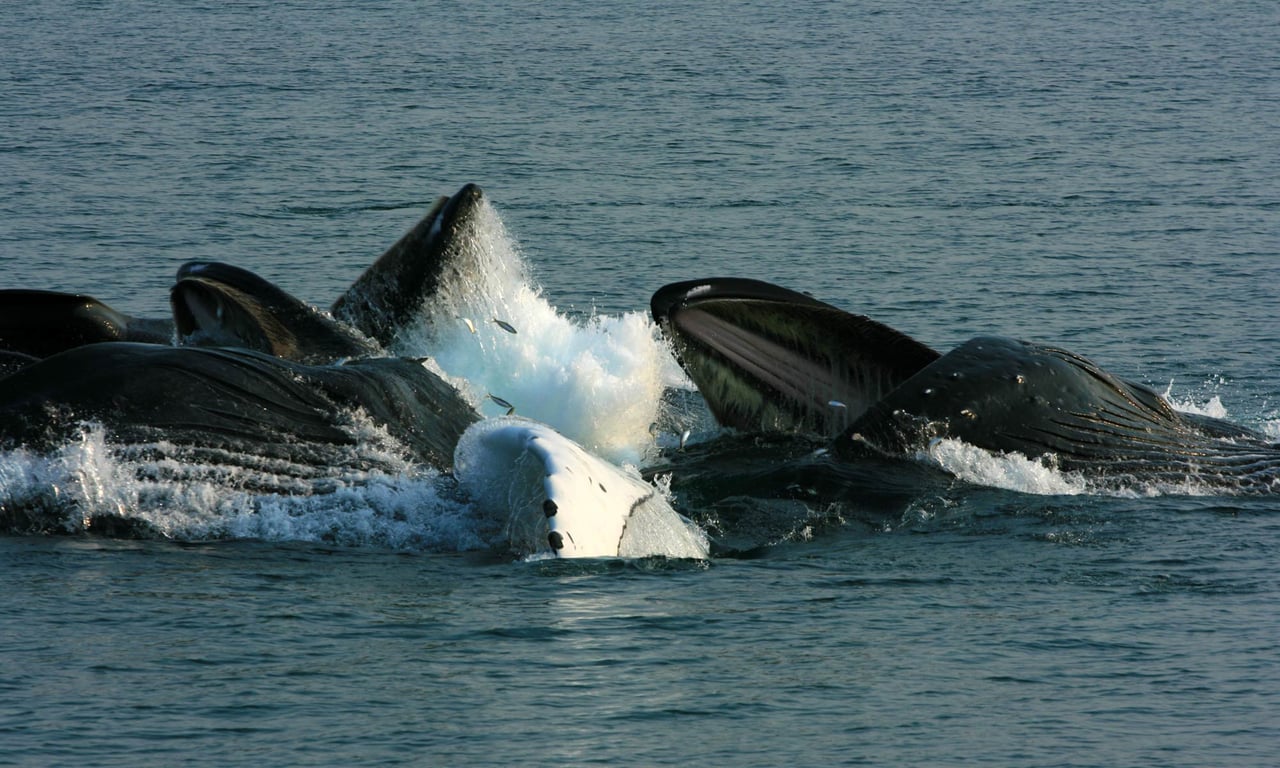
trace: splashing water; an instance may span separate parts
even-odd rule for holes
[[[1221,419],[1226,419],[1229,415],[1219,395],[1213,395],[1207,402],[1198,403],[1189,396],[1185,397],[1174,397],[1173,392],[1174,382],[1171,380],[1168,386],[1161,396],[1174,409],[1181,412]]]
[[[1173,395],[1174,384],[1172,380],[1161,396],[1174,409],[1180,412],[1226,420],[1230,415],[1220,396],[1215,394],[1206,401],[1198,402],[1191,396],[1177,397]],[[1280,441],[1280,420],[1273,412],[1262,417],[1256,428],[1270,440]],[[1214,387],[1227,383],[1219,378],[1205,383]]]
[[[323,476],[317,493],[265,493],[252,487],[274,480],[261,470],[232,466],[205,466],[163,457],[163,446],[117,446],[109,443],[102,427],[92,426],[56,451],[41,456],[22,449],[0,453],[0,513],[7,528],[81,533],[128,523],[134,531],[184,541],[205,541],[241,538],[299,541],[420,551],[458,551],[488,547],[500,542],[501,530],[493,521],[478,517],[454,494],[452,484],[434,470],[406,467],[403,472],[347,471],[341,477]]]
[[[507,402],[518,414],[546,424],[604,458],[621,463],[639,463],[653,443],[650,427],[656,420],[665,382],[674,363],[648,314],[628,313],[619,317],[597,316],[580,323],[558,313],[531,283],[521,253],[487,200],[446,268],[438,294],[427,302],[419,321],[401,332],[392,347],[398,355],[431,357],[438,368],[484,415],[497,416],[509,410],[493,398]]]
[[[996,454],[952,438],[935,439],[918,459],[934,464],[960,479],[974,484],[1039,495],[1075,495],[1088,493],[1088,485],[1084,479],[1071,473],[1065,473],[1040,461],[1030,459],[1020,454]]]

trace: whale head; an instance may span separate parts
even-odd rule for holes
[[[370,356],[378,351],[377,345],[350,328],[327,317],[311,306],[250,271],[219,262],[195,261],[182,265],[169,295],[179,344],[190,346],[218,346],[246,348],[301,362],[321,363],[343,358]]]
[[[334,317],[349,324],[384,346],[389,346],[399,330],[418,316],[423,305],[435,295],[449,275],[449,270],[466,269],[457,263],[464,242],[473,232],[484,203],[484,194],[476,184],[468,184],[452,196],[439,198],[421,219],[366,270],[332,306],[331,310]]]

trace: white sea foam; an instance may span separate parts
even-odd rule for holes
[[[1214,395],[1206,401],[1198,401],[1189,395],[1177,396],[1173,395],[1174,382],[1170,381],[1168,386],[1161,396],[1176,410],[1186,413],[1221,419],[1225,419],[1229,416],[1220,396]]]
[[[654,442],[649,428],[656,421],[671,358],[652,321],[643,313],[593,317],[581,322],[559,313],[531,283],[522,256],[497,215],[486,203],[455,262],[459,268],[445,276],[439,294],[430,301],[418,323],[404,330],[393,345],[397,354],[428,357],[487,416],[498,416],[508,410],[490,395],[509,403],[519,415],[543,422],[595,453],[616,462],[639,462]]]
[[[969,483],[1032,494],[1047,495],[1076,495],[1088,492],[1088,484],[1081,476],[1061,471],[1050,464],[1015,453],[993,453],[955,439],[935,439],[918,458],[935,464],[944,470]]]

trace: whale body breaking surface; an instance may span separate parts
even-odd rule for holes
[[[483,293],[487,285],[474,241],[488,205],[478,187],[471,185],[435,203],[420,222],[363,273],[326,313],[246,270],[217,262],[191,262],[180,267],[170,296],[172,319],[131,318],[88,296],[29,291],[0,292],[0,337],[6,373],[0,380],[0,441],[7,450],[50,454],[97,428],[116,457],[147,458],[139,473],[201,480],[211,487],[272,496],[313,496],[407,472],[427,472],[445,497],[469,493],[477,514],[497,517],[498,543],[517,554],[563,557],[639,556],[706,557],[707,540],[637,473],[597,457],[555,429],[523,418],[487,424],[476,396],[429,358],[401,350],[414,323],[458,325],[461,293]],[[60,507],[57,486],[5,500],[0,521],[9,531],[58,531],[76,527]],[[120,530],[128,509],[116,515],[84,514],[78,529]],[[536,504],[490,504],[498,488],[508,488],[507,502],[528,489]],[[515,335],[512,323],[496,318],[490,327],[503,336]],[[429,335],[439,338],[451,330],[435,326]],[[480,426],[474,439],[462,440],[472,426]],[[524,470],[537,465],[536,479]]]
[[[0,447],[21,478],[0,493],[0,529],[13,533],[95,531],[188,538],[260,531],[253,527],[169,528],[201,494],[171,492],[194,482],[244,520],[284,506],[288,519],[306,515],[305,499],[328,498],[349,506],[351,489],[425,484],[443,517],[474,518],[473,534],[451,539],[461,548],[488,546],[531,557],[709,557],[714,544],[690,507],[761,488],[804,486],[807,500],[881,495],[884,477],[917,478],[912,465],[940,445],[961,445],[1087,479],[1085,489],[1106,491],[1134,483],[1176,488],[1185,483],[1234,494],[1280,491],[1280,447],[1273,438],[1220,419],[1178,411],[1156,393],[1063,349],[999,337],[978,337],[943,355],[896,330],[795,291],[753,280],[721,277],[670,284],[654,293],[649,314],[571,322],[535,294],[517,259],[492,246],[495,216],[478,186],[442,198],[326,309],[318,309],[246,269],[217,262],[189,262],[178,269],[165,318],[132,318],[91,297],[44,290],[0,290]],[[118,498],[93,488],[85,469],[55,470],[78,446],[102,446],[134,490]],[[409,516],[403,500],[384,505],[389,527]]]

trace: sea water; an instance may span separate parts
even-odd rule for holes
[[[479,182],[494,205],[491,251],[519,273],[499,280],[482,305],[461,307],[431,351],[494,417],[497,396],[622,464],[644,461],[656,388],[679,384],[645,315],[649,294],[668,281],[722,275],[764,278],[885,322],[942,351],[981,332],[1060,344],[1161,392],[1177,407],[1227,418],[1280,438],[1276,385],[1279,223],[1276,11],[1270,3],[913,3],[578,6],[566,3],[426,5],[391,0],[367,5],[41,2],[6,8],[0,41],[0,254],[5,286],[87,292],[130,314],[162,315],[176,266],[192,258],[231,261],[325,307],[440,195]],[[1083,479],[940,442],[918,459],[964,480],[926,483],[887,513],[797,505],[755,550],[713,560],[512,561],[429,471],[360,478],[323,500],[232,492],[204,480],[150,485],[92,429],[54,455],[4,454],[2,492],[73,496],[66,508],[145,514],[164,536],[136,541],[84,534],[0,538],[0,765],[336,764],[1265,765],[1277,759],[1280,522],[1275,500],[1185,488],[1093,494]],[[785,511],[730,501],[697,511],[709,520]]]

